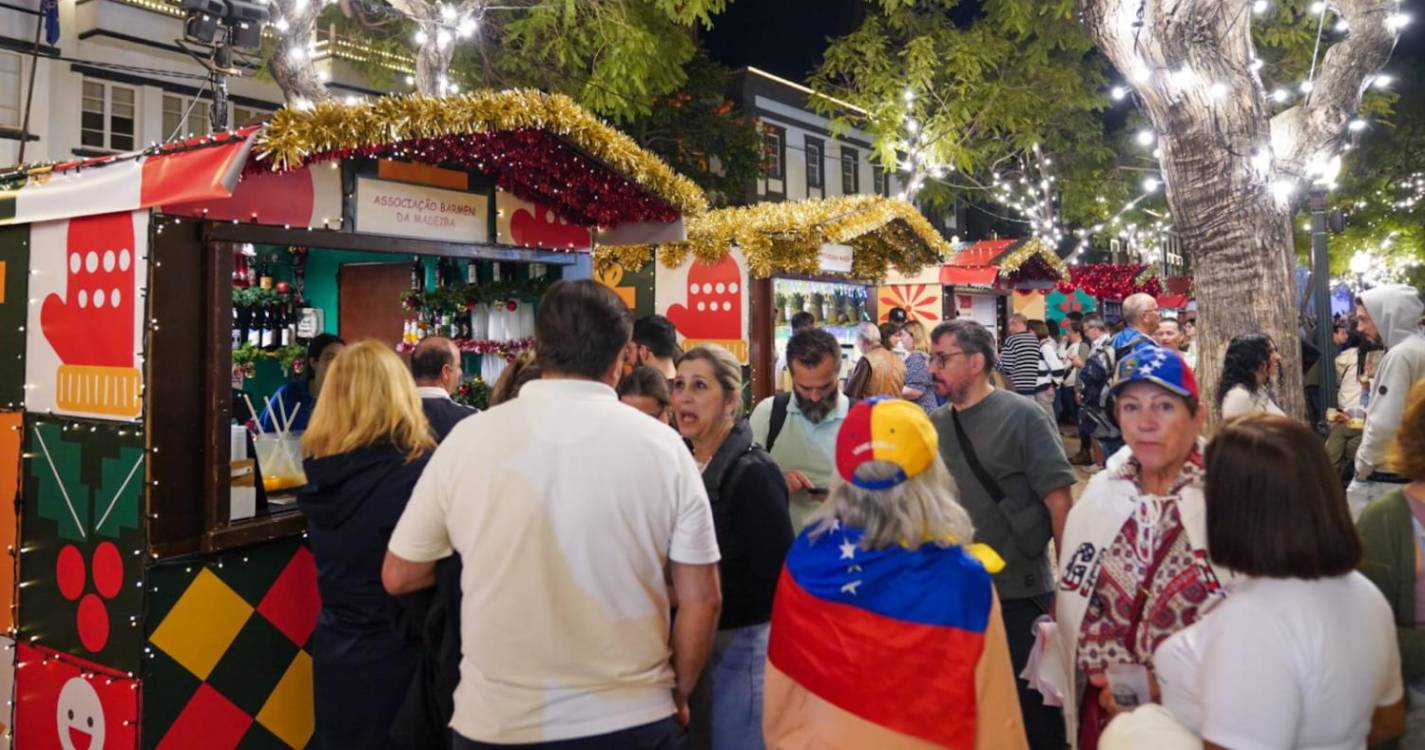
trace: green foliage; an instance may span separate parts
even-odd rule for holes
[[[1345,154],[1339,189],[1330,193],[1330,203],[1346,211],[1346,231],[1329,239],[1332,273],[1338,277],[1348,277],[1350,259],[1358,253],[1374,254],[1385,264],[1398,264],[1408,261],[1425,262],[1425,98],[1425,82],[1404,80],[1392,121],[1376,121],[1361,134],[1358,147]],[[1305,213],[1298,215],[1298,249],[1303,258],[1309,250],[1308,238],[1301,226],[1305,220]]]
[[[1012,160],[1037,143],[1054,158],[1064,196],[1064,215],[1074,221],[1101,217],[1106,208],[1094,198],[1101,193],[1100,178],[1113,172],[1114,155],[1099,113],[1106,108],[1107,67],[1076,20],[1073,0],[987,0],[972,21],[957,23],[952,16],[966,14],[956,0],[882,0],[857,31],[833,42],[814,78],[812,87],[867,110],[865,121],[824,99],[814,100],[840,130],[855,124],[873,135],[877,161],[894,169],[906,153],[904,119],[908,113],[920,123],[932,163],[951,165],[958,174],[928,185],[919,198],[928,205],[941,205],[958,196],[983,200],[981,186],[992,173],[1007,170]],[[905,99],[907,88],[919,93],[912,102]]]
[[[727,0],[508,0],[486,10],[475,39],[458,42],[448,75],[464,89],[530,87],[570,95],[591,111],[620,123],[651,114],[655,102],[688,83],[684,67],[696,56],[695,28],[711,28],[713,17],[726,7]],[[320,30],[334,29],[338,34],[358,38],[379,50],[413,57],[415,24],[378,0],[352,0],[353,13],[347,17],[338,6],[325,10],[318,23]],[[398,74],[373,60],[351,63],[378,88],[398,88]]]
[[[1078,19],[1074,0],[985,0],[977,9],[955,0],[876,0],[860,29],[832,43],[812,83],[816,90],[866,110],[866,116],[840,109],[828,99],[813,100],[840,130],[855,125],[873,135],[878,163],[901,172],[907,149],[905,118],[910,113],[925,132],[932,163],[952,165],[955,171],[925,185],[918,201],[936,208],[957,197],[985,204],[990,196],[984,188],[991,175],[1012,170],[1015,157],[1037,142],[1052,159],[1062,195],[1062,220],[1082,226],[1107,219],[1139,194],[1142,179],[1157,167],[1151,151],[1132,142],[1143,118],[1131,112],[1123,128],[1106,129],[1104,111],[1114,105],[1106,94],[1113,85],[1126,85],[1095,49]],[[1328,13],[1321,48],[1315,49],[1319,17],[1309,11],[1314,0],[1273,0],[1269,13],[1252,19],[1254,39],[1267,91],[1285,87],[1292,95],[1287,103],[1271,103],[1273,113],[1294,103],[1317,55],[1317,65],[1334,39],[1335,16]],[[1371,90],[1362,105],[1363,117],[1389,117],[1394,96]],[[1143,201],[1123,217],[1123,223],[1144,222],[1144,210],[1164,211],[1162,194]],[[904,96],[909,87],[919,94],[909,105]]]
[[[762,166],[762,146],[756,126],[741,115],[726,95],[729,85],[730,71],[700,53],[686,66],[687,83],[677,91],[659,99],[649,113],[625,124],[622,128],[641,145],[657,153],[677,171],[695,181],[707,194],[712,205],[721,206],[740,197],[746,186],[760,174]]]

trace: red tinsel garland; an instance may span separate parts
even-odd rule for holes
[[[674,222],[681,214],[664,200],[648,193],[608,167],[574,149],[555,136],[542,130],[529,129],[460,135],[436,139],[422,139],[348,149],[338,149],[307,157],[306,165],[333,159],[399,157],[429,164],[455,164],[493,176],[498,186],[523,200],[545,204],[570,223],[584,227],[617,225],[628,222]],[[267,165],[252,159],[247,168],[249,172],[264,171]]]
[[[1069,281],[1058,284],[1058,290],[1069,295],[1076,289],[1080,289],[1091,296],[1102,300],[1121,300],[1135,293],[1145,293],[1155,296],[1162,294],[1162,287],[1156,275],[1139,284],[1137,280],[1146,267],[1140,264],[1084,264],[1069,267]]]
[[[534,348],[534,338],[523,338],[519,339],[499,341],[493,340],[453,339],[452,341],[462,353],[479,355],[496,354],[504,357],[507,361],[512,360],[521,353]],[[414,350],[416,345],[403,342],[397,345],[397,351],[403,353]]]

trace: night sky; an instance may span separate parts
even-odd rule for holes
[[[830,38],[844,36],[857,28],[864,12],[863,5],[872,4],[861,0],[732,0],[724,13],[714,17],[714,29],[703,34],[703,42],[714,59],[735,69],[751,65],[797,82],[805,82],[820,60]],[[1386,71],[1400,79],[1425,79],[1425,15],[1418,14],[1406,29]],[[958,11],[958,15],[973,16],[980,4],[967,0]]]
[[[724,12],[714,18],[714,28],[703,35],[703,41],[714,59],[735,69],[750,65],[798,82],[804,82],[813,68],[819,63],[829,39],[846,35],[859,25],[861,14],[859,0],[733,0]]]

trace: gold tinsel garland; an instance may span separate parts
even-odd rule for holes
[[[1001,260],[997,265],[1001,276],[1007,277],[1019,270],[1022,265],[1035,255],[1039,255],[1052,269],[1058,273],[1061,279],[1067,279],[1069,275],[1067,267],[1050,246],[1040,238],[1036,237],[1029,240]]]
[[[688,216],[707,210],[706,198],[696,184],[676,172],[654,154],[638,146],[629,136],[599,120],[566,96],[529,90],[480,91],[438,99],[421,96],[396,96],[373,99],[352,106],[329,100],[307,109],[283,108],[259,134],[256,148],[259,159],[270,161],[275,172],[297,169],[308,160],[331,151],[466,134],[527,129],[539,129],[554,134],[613,168],[637,185],[662,198]]]
[[[925,265],[937,263],[953,249],[914,206],[906,202],[871,194],[787,202],[772,202],[713,210],[687,220],[688,241],[657,245],[659,261],[668,268],[679,267],[691,254],[705,263],[717,263],[734,244],[746,255],[750,276],[762,279],[777,274],[836,275],[819,270],[820,247],[826,243],[847,244],[855,248],[851,278],[871,280],[883,278],[892,264],[904,273],[914,274]],[[603,269],[615,263],[632,271],[643,267],[653,258],[654,245],[596,248],[595,264]]]

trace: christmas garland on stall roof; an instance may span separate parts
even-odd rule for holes
[[[909,275],[948,256],[953,249],[914,206],[904,201],[875,195],[856,195],[819,199],[758,204],[714,210],[688,219],[686,241],[652,245],[596,248],[595,262],[601,271],[615,264],[634,271],[645,266],[656,253],[663,266],[676,269],[691,255],[708,265],[718,262],[734,244],[745,255],[751,277],[764,278],[780,273],[872,279],[882,279],[892,266]],[[820,269],[821,246],[826,243],[851,245],[855,249],[851,274],[829,273]]]
[[[627,135],[590,114],[569,97],[526,89],[501,91],[481,91],[439,98],[420,96],[389,96],[349,105],[330,100],[306,109],[285,108],[278,111],[257,138],[258,158],[277,171],[291,170],[333,156],[428,140],[449,140],[471,135],[516,134],[520,131],[545,131],[587,153],[631,183],[671,205],[685,216],[706,211],[708,201],[696,184],[674,170]]]

